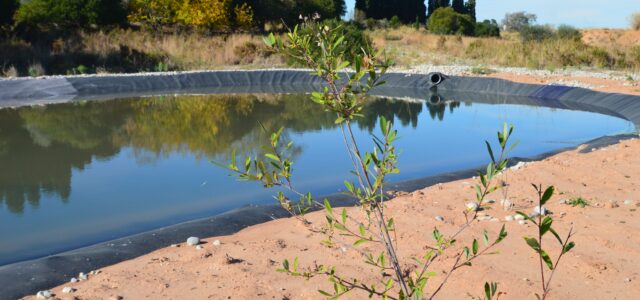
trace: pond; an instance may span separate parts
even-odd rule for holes
[[[149,97],[99,101],[79,101],[63,104],[0,110],[0,265],[44,256],[185,221],[220,213],[249,204],[271,204],[273,191],[265,190],[255,183],[237,182],[228,172],[213,165],[210,161],[226,162],[234,148],[240,153],[258,153],[267,140],[266,133],[285,126],[284,138],[293,141],[294,179],[299,189],[320,195],[332,193],[340,189],[350,170],[340,131],[334,123],[334,116],[323,112],[304,95],[248,95],[205,95]],[[393,119],[399,132],[400,164],[401,173],[392,177],[393,182],[479,166],[488,161],[483,140],[493,140],[504,121],[516,125],[515,138],[521,142],[512,155],[526,157],[579,144],[599,136],[635,132],[635,126],[626,120],[594,113],[510,104],[494,104],[450,101],[431,105],[427,101],[375,98],[368,103],[356,126],[356,134],[366,149],[371,149],[370,135],[377,132],[377,120],[381,116]]]

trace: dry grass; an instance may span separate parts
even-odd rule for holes
[[[128,29],[117,29],[106,32],[80,32],[61,38],[38,38],[39,44],[33,44],[14,38],[0,42],[0,75],[4,76],[78,73],[79,67],[89,73],[114,73],[127,72],[235,68],[257,68],[285,66],[282,56],[274,55],[264,46],[261,36],[240,33],[223,36],[219,35],[214,36],[197,33],[158,33]],[[583,31],[583,41],[550,39],[542,42],[522,42],[517,34],[506,34],[499,38],[482,38],[455,36],[440,36],[406,26],[395,29],[379,29],[368,32],[377,47],[384,47],[399,67],[409,67],[421,64],[454,64],[526,67],[537,69],[556,69],[568,67],[615,69],[629,71],[640,71],[640,31],[598,29]]]
[[[379,47],[385,47],[400,67],[408,67],[418,64],[447,64],[492,65],[512,67],[526,67],[536,69],[553,69],[569,67],[578,67],[615,69],[636,71],[640,70],[640,42],[623,31],[617,36],[605,34],[607,41],[590,44],[580,41],[551,39],[540,42],[522,42],[516,34],[507,34],[500,38],[482,38],[455,36],[444,36],[434,35],[422,30],[418,31],[409,27],[405,27],[395,30],[381,30],[369,32],[375,45]],[[400,39],[389,39],[388,36],[401,37]],[[623,44],[619,43],[627,40],[631,40]]]

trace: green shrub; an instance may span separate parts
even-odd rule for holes
[[[121,24],[126,22],[126,11],[122,1],[100,0],[34,0],[26,2],[18,9],[15,17],[17,22],[35,25],[71,27],[85,27],[91,25],[98,25]]]
[[[549,26],[539,25],[534,25],[530,26],[526,26],[519,30],[521,39],[526,42],[533,41],[541,42],[542,41],[554,37],[554,31]]]
[[[635,12],[637,13],[632,14],[630,18],[631,24],[631,28],[634,30],[640,30],[640,12]]]
[[[563,24],[558,27],[556,31],[556,37],[560,39],[567,40],[581,40],[582,38],[582,33],[577,29],[576,28],[569,25],[565,25]]]
[[[389,26],[394,29],[398,28],[401,24],[400,20],[398,16],[393,16],[389,21]]]
[[[0,27],[6,25],[11,25],[13,22],[13,17],[20,4],[19,0],[0,0],[0,8],[2,8],[0,11]]]
[[[437,9],[431,16],[428,21],[428,30],[436,34],[455,34],[474,35],[474,24],[469,15],[466,15],[455,12],[451,7]]]
[[[352,22],[345,22],[334,19],[321,21],[317,24],[313,23],[306,24],[302,24],[299,30],[301,35],[308,35],[315,29],[311,26],[325,26],[329,28],[335,28],[340,36],[344,36],[345,42],[338,46],[340,52],[345,52],[345,59],[352,60],[356,55],[361,54],[362,49],[366,49],[371,48],[371,43],[370,39],[356,23]],[[291,65],[301,65],[303,62],[291,57],[287,57],[287,63]],[[313,46],[311,49],[315,54],[320,53],[321,49],[317,46]],[[348,47],[345,45],[351,45]]]
[[[500,35],[500,29],[498,24],[497,21],[492,19],[493,20],[485,20],[481,22],[476,23],[475,28],[475,35],[481,37],[499,37]]]

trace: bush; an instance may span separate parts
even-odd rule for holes
[[[102,0],[32,0],[23,4],[17,11],[15,18],[16,22],[35,25],[71,27],[85,27],[91,25],[100,25],[121,24],[126,22],[126,10],[122,1]]]
[[[560,25],[557,29],[556,33],[556,37],[560,39],[567,40],[574,40],[578,41],[582,39],[582,33],[577,29],[569,25]]]
[[[637,13],[632,14],[630,18],[631,18],[631,28],[634,30],[640,30],[640,12],[635,12]]]
[[[429,18],[427,26],[429,31],[436,34],[455,34],[474,35],[474,24],[469,15],[462,14],[455,12],[450,6],[445,8],[438,8]]]
[[[329,28],[334,28],[345,40],[338,48],[341,52],[345,52],[345,59],[352,60],[357,54],[361,54],[362,50],[360,49],[370,49],[372,44],[369,38],[355,22],[345,22],[334,19],[330,20],[325,20],[318,23],[303,24],[299,30],[301,35],[308,35],[315,30],[312,26],[326,26]],[[298,65],[304,62],[293,59],[290,59],[286,62],[291,65]],[[314,53],[319,53],[320,49],[317,45],[311,48]],[[351,45],[347,48],[345,45]]]
[[[389,26],[394,29],[398,28],[401,24],[400,20],[398,16],[394,16],[390,19],[389,24]]]
[[[544,40],[549,39],[555,36],[553,30],[549,26],[539,25],[535,25],[531,26],[526,26],[520,29],[519,33],[521,38],[524,42],[535,41],[540,42]]]
[[[496,21],[496,20],[491,19],[493,20],[485,20],[481,22],[476,23],[475,30],[475,35],[481,37],[499,37],[500,35],[500,30],[499,26]]]
[[[527,27],[533,26],[537,19],[537,16],[534,14],[529,14],[525,12],[517,12],[513,13],[507,13],[502,21],[502,26],[503,24],[505,30],[519,32]]]
[[[0,6],[3,10],[0,10],[0,27],[6,25],[11,25],[13,22],[13,18],[16,11],[20,5],[20,4],[19,0],[0,0]]]

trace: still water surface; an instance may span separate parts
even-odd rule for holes
[[[47,255],[226,211],[243,205],[272,203],[271,194],[255,183],[237,182],[225,171],[211,164],[209,160],[226,161],[234,148],[240,153],[258,153],[267,138],[260,127],[259,122],[270,132],[285,126],[285,138],[296,142],[293,150],[296,187],[317,194],[327,194],[337,191],[350,170],[340,132],[331,114],[323,113],[304,95],[205,95],[152,97],[95,102],[79,102],[38,107],[0,110],[0,265]],[[439,105],[380,98],[371,101],[364,111],[364,117],[358,120],[356,133],[367,149],[371,148],[370,134],[377,131],[377,120],[382,115],[394,120],[399,133],[400,163],[401,174],[391,177],[395,181],[480,166],[488,161],[483,141],[495,139],[495,133],[505,121],[516,125],[515,138],[521,142],[512,155],[526,157],[574,145],[604,135],[635,132],[633,124],[622,119],[591,113],[516,105],[449,102]]]

